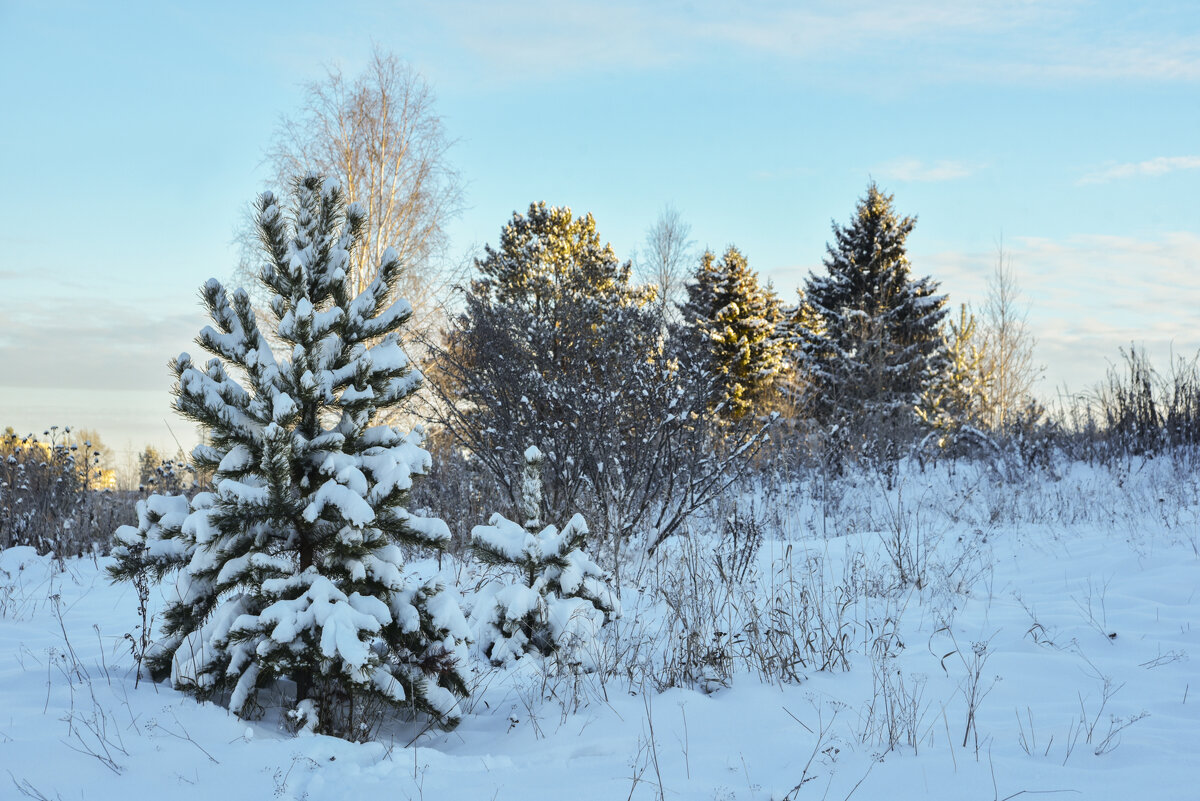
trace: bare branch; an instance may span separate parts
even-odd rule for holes
[[[1003,430],[1011,418],[1022,409],[1043,369],[1033,361],[1036,340],[1028,326],[1028,306],[1023,301],[1012,265],[1001,245],[998,249],[996,268],[989,283],[987,298],[982,311],[983,325],[983,374],[991,378],[985,405],[985,412],[988,423],[993,430]]]

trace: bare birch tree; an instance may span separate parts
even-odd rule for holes
[[[986,420],[991,430],[1004,430],[1014,416],[1021,412],[1030,396],[1035,383],[1044,369],[1034,361],[1035,338],[1028,325],[1028,306],[1023,301],[1014,272],[1001,244],[998,250],[996,266],[988,285],[987,296],[982,310],[983,326],[983,361],[981,373],[989,378],[985,407]]]
[[[657,305],[661,321],[665,324],[672,321],[676,303],[682,300],[682,292],[688,278],[694,250],[694,241],[690,239],[692,226],[684,221],[678,210],[670,204],[663,208],[654,224],[646,232],[643,255],[638,260],[639,278],[657,288]]]
[[[300,113],[282,118],[267,156],[274,185],[284,185],[312,170],[340,180],[347,203],[360,203],[368,219],[362,245],[352,256],[350,292],[360,293],[372,280],[385,248],[392,246],[405,270],[396,291],[414,305],[412,325],[415,334],[433,328],[441,321],[440,307],[459,275],[445,258],[446,223],[462,209],[462,180],[447,157],[452,143],[436,110],[432,89],[417,71],[396,56],[376,48],[362,74],[350,79],[336,66],[329,69],[325,78],[308,85]]]

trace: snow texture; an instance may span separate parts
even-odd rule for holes
[[[807,582],[816,559],[827,582],[858,576],[863,586],[853,608],[874,626],[890,616],[903,647],[879,673],[868,650],[857,649],[847,671],[805,670],[802,684],[766,679],[742,664],[710,695],[702,687],[641,685],[617,674],[577,674],[532,654],[513,659],[504,668],[481,673],[469,711],[453,734],[421,733],[424,724],[397,719],[372,743],[356,744],[316,734],[319,711],[309,702],[288,721],[288,699],[263,694],[262,717],[248,721],[137,677],[125,635],[139,626],[133,586],[110,583],[104,571],[111,558],[58,561],[23,547],[0,551],[0,710],[1,797],[24,798],[18,786],[51,798],[121,801],[130,798],[277,798],[328,801],[363,797],[485,798],[558,801],[565,793],[582,801],[656,798],[659,774],[667,798],[782,800],[806,777],[794,798],[917,799],[1053,796],[1193,801],[1200,774],[1194,753],[1200,732],[1196,661],[1200,646],[1200,563],[1195,550],[1200,514],[1195,474],[1165,460],[1112,474],[1084,466],[1001,486],[969,465],[901,480],[932,522],[931,581],[925,588],[888,588],[889,562],[882,534],[870,525],[888,510],[870,481],[840,483],[840,508],[820,536],[825,503],[800,486],[780,512],[787,526],[766,539],[750,571],[757,588],[783,590],[776,571],[788,569]],[[628,608],[619,628],[605,627],[599,645],[614,650],[644,641],[643,657],[672,652],[675,614],[662,600],[683,550],[663,556],[662,580],[624,587]],[[917,695],[918,744],[889,747],[864,732],[870,709],[884,710],[883,684],[899,678]],[[976,711],[981,747],[963,743],[967,717],[966,671],[951,636],[969,665],[978,649],[987,658],[981,677],[991,689]],[[461,565],[407,564],[408,587],[452,582]],[[171,583],[152,586],[150,613],[160,616]],[[320,596],[376,622],[383,612]],[[712,555],[719,539],[697,529],[697,550]],[[650,724],[657,744],[657,771],[647,741]],[[395,688],[389,674],[376,672],[369,680]]]

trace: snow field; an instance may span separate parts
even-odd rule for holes
[[[322,736],[292,736],[281,726],[283,699],[265,698],[263,719],[251,723],[136,676],[126,633],[140,629],[133,587],[108,583],[104,559],[57,562],[22,548],[0,552],[0,798],[340,799],[370,797],[425,799],[863,799],[1048,797],[1194,799],[1200,782],[1200,674],[1193,659],[1200,650],[1200,507],[1195,476],[1155,462],[1121,475],[1074,466],[1055,479],[998,485],[967,469],[903,476],[891,492],[869,478],[824,492],[759,488],[741,499],[766,536],[738,582],[721,580],[715,557],[729,570],[733,554],[728,537],[702,533],[671,543],[656,562],[626,565],[622,618],[607,628],[588,658],[524,658],[501,670],[477,663],[462,725],[444,734],[401,721],[384,728],[379,742],[357,745]],[[446,580],[471,588],[477,568],[446,562]],[[901,584],[894,554],[909,555],[912,580]],[[602,666],[599,673],[579,669],[588,660]]]

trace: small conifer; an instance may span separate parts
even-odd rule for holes
[[[393,251],[386,252],[373,281],[358,295],[351,295],[347,277],[352,252],[359,244],[366,217],[357,205],[346,206],[339,185],[311,174],[296,182],[293,207],[286,211],[271,192],[259,197],[255,217],[266,259],[258,276],[270,295],[269,318],[278,344],[273,350],[244,289],[230,294],[213,278],[201,290],[214,324],[203,329],[196,342],[214,357],[202,366],[185,353],[174,361],[176,410],[205,428],[207,441],[191,454],[196,467],[213,470],[212,489],[193,498],[151,496],[139,509],[139,524],[116,531],[114,579],[178,573],[161,633],[147,660],[153,675],[200,697],[224,697],[239,716],[254,715],[259,691],[288,678],[295,686],[295,725],[359,740],[370,733],[369,711],[400,706],[452,725],[458,716],[457,697],[465,695],[465,620],[454,597],[436,583],[406,573],[400,546],[438,550],[451,536],[443,521],[411,514],[404,506],[413,480],[431,467],[420,430],[404,435],[380,419],[403,404],[422,382],[400,345],[399,332],[412,313],[408,302],[393,297],[401,266]]]

